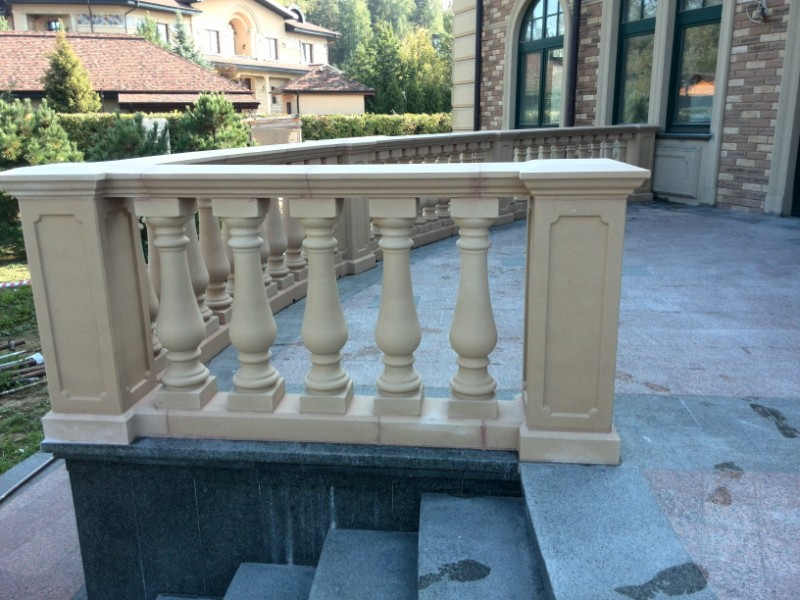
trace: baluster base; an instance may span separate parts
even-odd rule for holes
[[[218,319],[220,326],[229,323],[231,319],[232,313],[232,307],[228,307],[223,309],[216,309],[212,308],[213,315]]]
[[[305,391],[300,396],[300,413],[306,413],[331,414],[346,414],[354,394],[354,388],[352,380],[348,382],[343,391],[337,393],[315,394]]]
[[[277,406],[285,396],[285,380],[281,376],[276,383],[267,390],[258,393],[237,391],[228,393],[227,400],[227,406],[229,411],[236,412],[273,412]]]
[[[272,282],[277,285],[277,289],[281,291],[286,289],[292,285],[295,281],[295,277],[293,273],[289,273],[284,275],[272,275]]]
[[[208,320],[204,321],[205,333],[205,338],[207,338],[213,333],[219,330],[220,324],[220,319],[213,313]]]
[[[448,402],[448,417],[459,419],[496,419],[498,415],[497,401],[495,397],[489,399],[477,400],[469,400],[451,396]]]
[[[217,386],[216,377],[210,375],[205,383],[199,387],[186,390],[171,390],[161,383],[156,390],[155,398],[156,406],[159,408],[199,410],[203,408],[207,403],[218,391]]]
[[[406,394],[401,397],[394,397],[379,393],[375,395],[374,406],[374,414],[381,416],[420,416],[422,411],[422,406],[424,398],[424,389],[420,387],[419,392],[411,395]]]

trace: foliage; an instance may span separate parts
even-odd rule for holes
[[[43,394],[33,402],[14,401],[11,395],[12,401],[0,408],[0,474],[37,452],[44,437],[42,431],[41,418],[51,409],[47,395]],[[28,394],[31,390],[27,390],[18,394]]]
[[[177,13],[174,29],[174,40],[172,51],[176,54],[205,68],[211,68],[211,64],[206,60],[196,46],[190,32],[186,26],[180,13]]]
[[[335,115],[331,116],[317,115],[305,115],[301,116],[303,137],[306,141],[378,135],[405,135],[447,133],[451,132],[451,117],[449,113],[440,114],[414,114],[392,115],[367,114],[361,115]]]
[[[345,2],[341,2],[339,10],[339,20],[336,24],[336,29],[342,35],[330,49],[330,63],[337,65],[346,65],[350,63],[359,45],[368,45],[372,38],[371,20],[366,0],[352,0]]]
[[[249,145],[250,132],[248,127],[236,112],[231,102],[221,93],[203,93],[194,104],[177,120],[176,127],[171,129],[173,152],[182,152],[243,147]]]
[[[5,340],[36,329],[36,318],[32,294],[30,286],[0,290],[0,339]]]
[[[368,6],[373,24],[384,22],[388,24],[396,34],[401,37],[407,34],[410,26],[411,20],[415,13],[417,8],[415,0],[368,0]]]
[[[136,30],[136,34],[142,37],[156,45],[168,50],[172,50],[169,46],[162,38],[159,34],[157,21],[148,14],[137,24]]]
[[[44,101],[39,109],[34,110],[30,101],[15,100],[11,102],[0,101],[0,171],[21,166],[36,165],[58,162],[78,161],[82,159],[82,155],[68,138],[66,132],[60,125],[56,114]],[[5,257],[24,256],[24,247],[16,199],[0,190],[0,250]]]
[[[400,51],[401,78],[406,100],[405,109],[412,112],[425,113],[447,112],[451,110],[451,83],[450,60],[434,47],[431,33],[424,29],[418,29],[403,40]]]
[[[123,118],[118,114],[112,127],[106,130],[104,134],[99,137],[96,144],[87,155],[87,161],[102,161],[159,155],[168,153],[168,130],[166,126],[159,127],[157,123],[152,123],[149,127],[144,121],[143,113],[137,113],[133,119]]]
[[[360,67],[361,72],[351,72],[355,79],[375,89],[375,95],[367,98],[366,106],[370,112],[379,113],[402,113],[406,111],[405,95],[401,85],[402,70],[399,40],[388,23],[382,22],[375,27],[375,32],[372,39],[366,48],[362,46],[359,50],[358,62],[366,66],[366,68]],[[366,56],[371,57],[371,61],[365,60]]]
[[[117,118],[116,114],[110,113],[80,113],[78,114],[64,114],[59,116],[59,121],[61,125],[66,131],[70,140],[76,144],[78,150],[87,155],[97,143],[97,139],[113,126]]]
[[[8,31],[10,30],[10,26],[6,18],[5,17],[0,15],[0,31]]]
[[[54,110],[61,113],[98,112],[101,108],[101,101],[98,93],[93,90],[88,74],[66,38],[64,32],[59,32],[56,37],[56,49],[49,57],[49,67],[42,79],[44,95]]]

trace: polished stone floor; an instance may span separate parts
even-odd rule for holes
[[[686,551],[706,573],[711,588],[720,599],[793,599],[800,591],[800,299],[800,221],[650,202],[629,207],[624,261],[617,369],[615,422],[623,440],[623,467],[641,470]],[[0,600],[69,600],[83,596],[78,547],[67,474],[58,462],[0,505]],[[412,270],[423,337],[416,361],[429,395],[445,394],[455,359],[447,339],[457,283],[458,252],[452,239],[413,251]],[[500,340],[491,360],[500,398],[510,398],[520,388],[525,223],[517,223],[493,229],[490,259],[492,297]],[[342,355],[360,393],[370,393],[381,365],[372,334],[380,296],[380,268],[358,276],[340,280],[340,291],[351,335]],[[279,314],[274,364],[296,391],[306,368],[307,355],[298,340],[304,304],[300,302]],[[223,389],[230,385],[233,355],[229,352],[216,360],[214,368]]]

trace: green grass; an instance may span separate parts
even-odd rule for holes
[[[16,282],[30,279],[30,272],[26,261],[11,260],[9,261],[0,261],[0,283]]]
[[[0,290],[0,339],[18,336],[24,334],[34,334],[38,339],[36,323],[36,318],[31,287],[26,286],[22,287]]]
[[[23,395],[31,389],[19,393],[16,400],[10,400],[6,397],[1,399],[0,410],[0,473],[4,472],[31,455],[38,451],[43,435],[41,423],[41,417],[49,411],[50,407],[44,386],[37,386],[34,390],[41,388],[45,390],[45,394],[42,399],[40,391],[38,400],[32,401]]]

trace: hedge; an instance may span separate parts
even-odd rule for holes
[[[79,150],[85,154],[89,154],[103,134],[113,127],[118,115],[114,113],[98,113],[64,114],[59,115],[59,122],[66,131],[71,141],[75,142]],[[165,118],[171,131],[174,131],[174,125],[181,114],[177,112],[171,113],[160,113],[146,114],[145,118]],[[134,119],[136,114],[118,114],[121,119]]]
[[[447,113],[436,114],[408,114],[396,115],[374,114],[350,115],[301,115],[303,140],[308,141],[378,135],[385,135],[390,136],[447,133],[451,132],[451,115]]]

